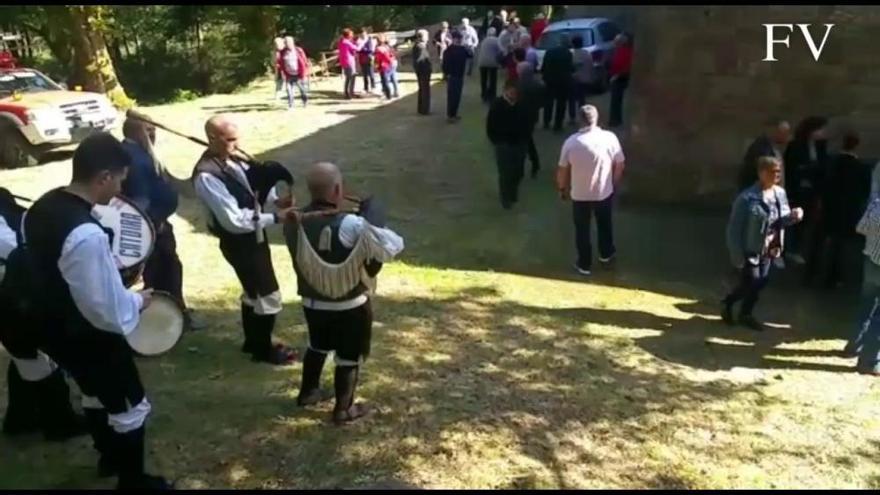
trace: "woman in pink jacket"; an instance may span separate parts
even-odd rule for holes
[[[340,66],[342,69],[345,80],[344,85],[344,94],[346,99],[352,99],[354,95],[354,88],[356,76],[356,54],[358,49],[357,45],[353,40],[353,33],[351,29],[345,28],[342,33],[342,37],[339,41],[338,46],[338,58]]]

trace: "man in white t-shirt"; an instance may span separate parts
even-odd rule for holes
[[[556,177],[557,187],[563,200],[572,199],[578,257],[575,266],[579,273],[589,276],[592,262],[591,230],[591,216],[596,217],[600,262],[607,263],[611,261],[616,251],[613,241],[612,222],[612,205],[615,190],[622,176],[626,160],[616,134],[598,127],[598,111],[594,105],[584,105],[579,112],[582,122],[582,128],[567,139],[563,145]]]

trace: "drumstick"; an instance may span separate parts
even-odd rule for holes
[[[32,203],[35,201],[29,198],[10,193],[13,198]]]
[[[209,143],[206,141],[196,137],[182,133],[182,132],[175,130],[155,121],[149,117],[133,109],[131,109],[126,112],[126,116],[130,118],[137,119],[173,134],[180,136],[202,146],[209,147]],[[257,163],[258,161],[251,155],[242,149],[240,148],[236,148],[237,151],[243,154],[247,161]]]

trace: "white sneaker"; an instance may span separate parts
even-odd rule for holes
[[[612,261],[615,257],[615,255],[611,255],[610,257],[606,258],[599,257],[599,261],[603,263],[608,263]]]
[[[587,276],[591,275],[591,271],[580,268],[577,264],[572,265],[578,273],[582,275]]]
[[[802,265],[806,264],[806,260],[801,255],[796,253],[792,253],[785,256],[789,259],[789,260],[795,263],[795,264]]]

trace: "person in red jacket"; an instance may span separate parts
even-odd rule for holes
[[[533,45],[537,45],[538,42],[542,34],[547,27],[549,22],[545,17],[544,13],[538,13],[535,19],[532,23],[530,27],[530,34]]]
[[[527,53],[526,48],[518,47],[513,50],[512,57],[509,58],[506,66],[505,66],[507,73],[507,80],[517,81],[519,78],[519,74],[517,68],[518,64],[525,61]]]
[[[610,106],[609,127],[616,127],[622,125],[623,121],[622,115],[623,101],[623,94],[628,85],[633,54],[632,43],[628,36],[624,34],[619,34],[614,41],[615,48],[610,63],[609,76],[610,74]]]
[[[377,36],[378,42],[378,46],[375,52],[375,59],[381,79],[382,90],[386,98],[390,100],[399,96],[398,87],[397,68],[398,62],[394,49],[388,42],[387,38],[383,33]]]
[[[305,88],[304,83],[308,77],[308,61],[303,50],[295,45],[294,38],[289,36],[284,39],[284,48],[280,54],[281,69],[283,74],[288,98],[288,109],[292,111],[294,100],[294,86],[298,87],[300,91],[300,95],[304,106],[308,104],[308,96]]]

